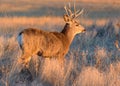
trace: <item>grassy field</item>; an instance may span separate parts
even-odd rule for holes
[[[45,16],[59,16],[63,15],[65,11],[63,10],[64,6],[65,5],[69,3],[67,2],[71,2],[73,7],[73,4],[74,0],[45,0],[44,2],[41,0],[35,0],[37,1],[31,0],[32,1],[28,0],[19,0],[15,1],[11,0],[0,0],[0,16],[25,16],[29,17],[34,16],[34,17]],[[91,19],[96,18],[94,19],[103,18],[114,18],[119,17],[120,13],[120,1],[118,0],[113,0],[115,1],[109,0],[99,0],[101,1],[97,0],[75,0],[76,2],[76,6],[79,10],[80,9],[84,8],[84,15],[81,15],[85,18],[93,18]]]
[[[29,65],[30,65],[29,70],[23,70],[18,72],[21,67],[21,64],[17,64],[17,60],[21,55],[21,51],[18,45],[17,40],[17,36],[19,32],[26,28],[32,27],[48,31],[56,31],[60,32],[63,28],[65,24],[62,17],[64,13],[62,6],[68,1],[66,0],[65,2],[53,0],[54,6],[50,4],[51,0],[46,0],[44,4],[41,0],[36,2],[27,0],[26,1],[22,0],[18,1],[5,0],[1,0],[0,6],[0,86],[120,86],[120,50],[119,46],[120,38],[120,27],[119,4],[120,2],[116,0],[114,5],[110,2],[105,6],[106,2],[102,1],[102,2],[98,4],[97,2],[91,2],[87,3],[89,0],[81,0],[82,2],[77,3],[78,8],[80,4],[80,8],[85,7],[85,13],[78,19],[82,25],[86,28],[86,32],[81,34],[77,35],[74,40],[70,47],[69,51],[65,58],[65,64],[63,65],[60,64],[57,59],[46,59],[36,56],[33,57]],[[96,5],[92,6],[91,3],[97,3]],[[111,11],[107,9],[111,6]],[[38,67],[36,66],[37,62],[39,65]],[[57,5],[57,8],[53,7]],[[35,10],[34,12],[30,10]],[[16,5],[16,8],[13,7]],[[10,5],[10,9],[8,9],[9,7]],[[41,11],[38,10],[43,10]]]

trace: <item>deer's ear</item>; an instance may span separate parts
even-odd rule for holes
[[[65,22],[70,22],[70,19],[68,15],[64,15],[63,17]]]

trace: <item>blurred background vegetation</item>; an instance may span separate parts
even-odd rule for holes
[[[85,12],[84,13],[84,18],[98,18],[96,19],[101,18],[118,18],[120,14],[120,1],[118,0],[44,0],[45,1],[41,0],[15,0],[17,1],[11,0],[0,0],[0,16],[25,16],[29,17],[34,16],[34,17],[43,16],[62,16],[64,13],[64,5],[68,4],[70,2],[72,5],[73,6],[74,1],[76,2],[76,5],[78,9],[80,9],[84,8]]]

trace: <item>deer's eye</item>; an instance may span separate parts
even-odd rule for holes
[[[76,26],[79,26],[79,24],[76,24]]]

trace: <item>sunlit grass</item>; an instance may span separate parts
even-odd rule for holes
[[[41,57],[34,56],[31,62],[30,63],[30,67],[29,69],[32,75],[33,81],[29,82],[28,82],[22,78],[21,77],[22,75],[11,70],[16,66],[20,70],[21,64],[16,65],[17,58],[18,59],[21,55],[21,51],[19,48],[16,37],[19,32],[24,29],[31,27],[49,31],[56,31],[60,32],[63,28],[65,23],[61,17],[8,17],[1,17],[0,20],[0,79],[0,83],[2,86],[6,85],[7,86],[8,82],[11,86],[16,85],[25,85],[29,83],[33,86],[50,86],[48,85],[57,86],[119,86],[120,82],[120,64],[119,60],[120,56],[118,49],[115,47],[114,43],[116,39],[116,34],[119,34],[119,28],[120,28],[117,24],[120,22],[118,20],[114,20],[112,21],[104,19],[98,20],[84,19],[80,19],[80,23],[85,26],[86,30],[87,30],[86,33],[76,36],[70,48],[69,52],[65,58],[65,64],[63,65],[59,64],[58,60],[56,59],[45,59]]]

